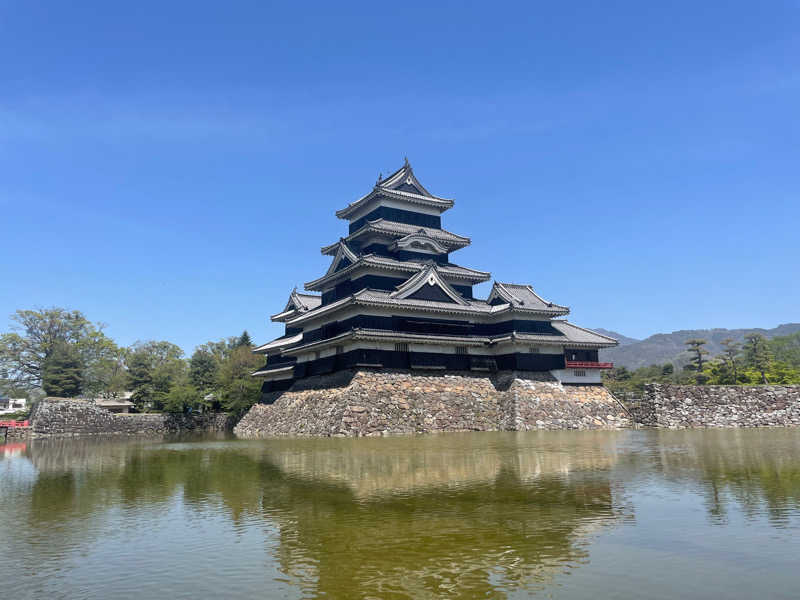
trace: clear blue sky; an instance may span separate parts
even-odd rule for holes
[[[332,213],[369,190],[381,170],[386,175],[408,156],[420,180],[435,194],[456,198],[456,207],[444,215],[444,227],[473,238],[473,245],[452,255],[454,262],[490,271],[500,281],[529,282],[544,296],[572,307],[574,322],[639,337],[683,328],[769,326],[800,319],[800,2],[391,3],[141,2],[0,2],[0,326],[15,309],[55,305],[81,310],[123,345],[139,339],[168,339],[190,352],[199,343],[248,330],[259,343],[280,334],[267,316],[281,309],[291,288],[318,277],[329,265],[318,249],[345,234],[346,224]]]

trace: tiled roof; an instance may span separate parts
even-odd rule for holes
[[[303,337],[303,333],[291,336],[283,336],[253,349],[253,353],[266,353],[272,350],[278,350],[300,342]]]
[[[406,298],[402,299],[391,297],[392,292],[365,288],[352,295],[298,316],[288,322],[293,325],[334,312],[345,306],[356,304],[374,305],[410,309],[422,309],[426,311],[462,315],[492,315],[507,312],[513,312],[549,318],[563,314],[562,310],[552,308],[536,307],[514,306],[509,303],[496,305],[490,305],[485,300],[471,299],[465,299],[465,305],[454,303]]]
[[[280,322],[302,313],[318,308],[322,302],[321,295],[298,293],[295,288],[290,295],[284,308],[281,312],[271,316],[270,320]]]
[[[496,297],[500,298],[516,307],[536,309],[548,309],[565,314],[569,312],[568,307],[559,305],[545,300],[535,293],[531,286],[518,284],[495,282],[488,299],[490,302]]]
[[[285,354],[294,355],[316,347],[334,345],[349,339],[361,339],[395,341],[407,341],[434,344],[461,344],[477,346],[487,344],[509,342],[520,342],[534,344],[570,345],[596,348],[617,345],[615,341],[595,333],[593,338],[588,335],[594,333],[564,321],[557,321],[564,326],[565,335],[549,335],[512,333],[493,336],[479,336],[415,333],[366,328],[349,330],[327,339],[318,340],[286,349]]]
[[[311,310],[320,306],[322,302],[321,295],[300,293],[298,292],[296,296],[306,309]]]
[[[406,273],[415,273],[425,268],[427,264],[416,261],[404,261],[372,254],[361,256],[358,261],[344,268],[309,282],[305,284],[306,289],[319,289],[330,282],[363,268],[374,267]],[[450,263],[438,266],[439,272],[443,275],[463,280],[467,282],[474,283],[485,281],[491,277],[490,273],[471,269]]]
[[[349,218],[354,212],[374,199],[381,197],[388,197],[407,201],[413,204],[419,204],[437,208],[443,211],[453,206],[454,200],[443,198],[430,194],[419,181],[407,161],[402,167],[385,179],[378,181],[372,191],[346,207],[336,212],[336,216],[340,218]],[[421,193],[412,192],[407,189],[399,189],[403,187],[409,187]]]
[[[619,343],[616,339],[606,336],[585,328],[583,328],[564,320],[552,320],[551,323],[554,328],[561,332],[572,342],[584,344],[603,344],[609,346],[615,346]]]
[[[450,251],[468,246],[471,242],[470,238],[455,234],[446,230],[390,221],[383,218],[370,221],[344,239],[348,241],[354,240],[366,234],[376,232],[397,238],[401,238],[422,231],[428,236],[447,247]],[[336,242],[320,249],[323,254],[331,254],[335,253],[340,242]]]

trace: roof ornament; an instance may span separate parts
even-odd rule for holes
[[[377,181],[378,186],[382,181],[382,172],[379,172],[378,178]]]
[[[404,156],[404,167],[408,169],[412,168],[411,167],[408,159],[407,156]]]

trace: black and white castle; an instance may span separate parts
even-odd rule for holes
[[[451,261],[450,254],[470,244],[470,239],[442,229],[441,216],[455,201],[432,195],[416,177],[407,159],[400,169],[378,182],[368,194],[335,213],[338,218],[349,220],[349,235],[321,250],[333,259],[325,275],[305,284],[306,293],[292,292],[283,310],[270,318],[285,325],[285,335],[254,350],[267,356],[266,365],[253,375],[264,379],[262,393],[285,390],[299,379],[347,369],[366,368],[417,370],[421,372],[452,371],[492,372],[503,371],[548,372],[563,384],[601,384],[600,371],[613,365],[598,362],[598,349],[617,345],[617,341],[564,320],[570,309],[541,298],[530,285],[495,282],[486,300],[473,297],[473,285],[490,280],[490,273],[460,266]]]

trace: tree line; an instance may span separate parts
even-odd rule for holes
[[[642,367],[633,371],[620,367],[611,370],[604,375],[604,382],[614,393],[639,394],[646,383],[664,383],[710,385],[800,384],[800,333],[768,339],[757,332],[746,336],[742,343],[729,338],[720,342],[724,350],[712,358],[706,347],[707,341],[700,338],[692,339],[685,342],[691,360],[681,369],[676,369],[672,363]]]
[[[0,393],[8,396],[35,399],[43,396],[107,398],[117,398],[129,391],[136,410],[143,412],[163,411],[177,413],[212,409],[242,414],[259,398],[260,382],[249,375],[262,364],[263,359],[252,353],[253,343],[246,330],[240,335],[200,345],[188,359],[180,347],[167,341],[139,341],[129,347],[119,346],[104,333],[104,325],[91,322],[79,311],[56,308],[16,311],[11,317],[11,331],[0,335]]]

